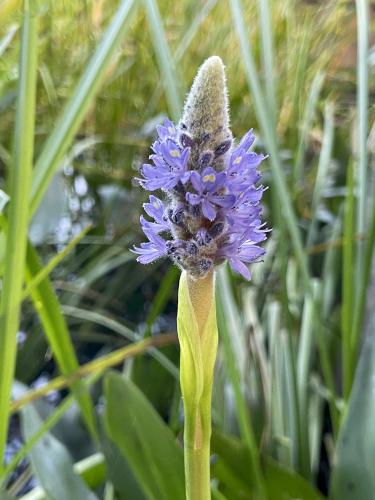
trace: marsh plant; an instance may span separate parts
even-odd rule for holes
[[[368,98],[375,90],[369,75],[375,70],[369,44],[369,1],[187,0],[95,0],[54,2],[49,0],[0,0],[0,500],[230,500],[373,500],[375,488],[375,347],[373,250],[375,245],[374,151],[373,112]],[[141,200],[145,202],[140,224]]]
[[[261,200],[264,188],[260,183],[258,167],[265,157],[250,150],[256,139],[251,129],[236,145],[229,127],[229,114],[224,65],[219,57],[211,56],[200,68],[186,100],[182,119],[176,126],[169,119],[157,127],[158,138],[152,145],[151,164],[143,164],[139,184],[150,192],[163,190],[164,201],[151,194],[148,204],[144,203],[144,210],[152,220],[140,219],[142,229],[149,241],[134,249],[139,263],[148,264],[167,255],[182,270],[178,298],[178,333],[181,351],[180,364],[181,391],[184,404],[185,425],[184,438],[186,495],[189,500],[211,499],[210,480],[211,397],[218,340],[215,300],[215,267],[227,260],[233,271],[250,280],[251,274],[246,264],[259,261],[265,251],[258,244],[265,240],[267,231],[261,221]]]

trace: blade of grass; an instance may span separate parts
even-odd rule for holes
[[[315,279],[312,280],[313,296],[306,296],[303,311],[301,329],[299,337],[299,342],[297,360],[297,371],[298,391],[299,405],[302,439],[300,452],[301,456],[301,463],[305,477],[309,477],[311,473],[310,454],[310,445],[308,427],[309,395],[309,382],[311,362],[314,340],[314,309],[314,302],[319,296],[321,289],[319,281]]]
[[[271,20],[270,5],[269,0],[258,0],[258,5],[260,21],[260,30],[262,45],[262,55],[263,69],[265,84],[265,90],[270,116],[273,122],[273,126],[276,127],[276,119],[278,112],[275,87],[276,85],[276,78],[274,62],[273,47],[273,32]]]
[[[351,350],[351,328],[353,323],[354,283],[353,267],[354,265],[354,244],[355,240],[354,227],[354,191],[353,166],[349,163],[347,175],[347,190],[344,213],[343,253],[342,272],[343,277],[342,286],[342,305],[341,322],[342,338],[341,342],[342,346],[343,395],[346,402],[349,397],[354,373],[353,372]]]
[[[0,476],[2,475],[4,450],[7,438],[10,395],[15,366],[16,354],[16,335],[19,327],[20,315],[20,308],[26,256],[29,204],[29,197],[31,182],[34,141],[34,130],[37,64],[37,17],[31,10],[28,0],[24,0],[23,21],[21,37],[20,68],[17,96],[16,121],[14,135],[14,149],[8,178],[10,199],[9,208],[9,220],[6,243],[5,267],[0,309],[0,323],[1,327],[0,344]]]
[[[317,211],[322,195],[322,189],[324,185],[331,157],[334,137],[334,104],[331,102],[327,102],[325,108],[323,137],[321,151],[319,158],[319,160],[313,194],[311,212],[311,220],[308,232],[307,241],[307,246],[309,247],[313,244],[315,237],[317,222]]]
[[[155,295],[149,312],[146,319],[147,328],[144,334],[144,338],[151,335],[151,328],[153,324],[165,306],[168,301],[170,297],[172,287],[177,281],[179,277],[179,270],[174,266],[172,266],[165,275],[161,282],[156,294]]]
[[[306,290],[310,290],[310,283],[308,267],[306,256],[304,252],[296,218],[283,172],[276,136],[276,129],[272,125],[272,120],[269,115],[258,77],[254,59],[250,45],[249,38],[245,30],[244,19],[240,0],[230,0],[233,18],[239,39],[249,87],[253,95],[256,114],[260,127],[270,155],[270,160],[273,177],[275,185],[283,212],[285,216],[285,223],[291,238],[293,249],[301,271],[304,285]]]
[[[169,108],[174,120],[177,121],[180,117],[182,109],[182,102],[179,93],[179,89],[178,82],[175,75],[174,61],[167,43],[160,14],[156,0],[144,0],[145,5],[154,45],[155,51],[158,61],[163,82],[165,86],[165,93]]]
[[[208,0],[198,11],[196,16],[192,21],[173,55],[175,66],[179,63],[185,53],[188,51],[189,47],[200,27],[216,4],[217,4],[217,0]],[[147,105],[147,116],[152,116],[158,103],[163,90],[163,80],[157,86]]]
[[[367,195],[367,167],[368,159],[367,146],[368,124],[368,47],[369,25],[369,6],[368,0],[356,0],[357,22],[357,101],[358,137],[357,141],[358,147],[358,155],[357,159],[358,171],[356,174],[358,190],[357,215],[357,219],[356,232],[363,235],[366,231]],[[364,262],[364,243],[360,240],[357,245],[356,266],[357,286],[362,273]]]
[[[27,285],[23,292],[22,296],[22,300],[28,297],[34,288],[42,282],[61,262],[76,246],[81,240],[90,230],[93,226],[89,225],[81,231],[78,235],[74,237],[70,243],[66,245],[67,246],[47,263],[37,275],[33,276],[33,277]]]
[[[109,317],[94,311],[90,311],[71,306],[65,305],[61,307],[65,314],[70,316],[99,324],[134,342],[141,340],[141,336],[135,333],[124,325]],[[156,349],[150,348],[150,355],[154,357],[160,364],[178,380],[179,380],[179,370],[168,358]]]
[[[12,413],[19,410],[19,409],[35,400],[40,398],[46,395],[50,392],[74,385],[76,381],[93,374],[101,374],[105,370],[121,363],[124,359],[141,354],[154,348],[177,342],[177,336],[173,334],[165,334],[148,338],[124,347],[110,353],[80,366],[73,372],[68,375],[61,375],[53,379],[47,384],[42,387],[28,391],[25,395],[12,403],[11,408]]]
[[[247,447],[251,461],[252,475],[255,485],[257,491],[261,500],[266,500],[267,496],[265,483],[261,466],[259,453],[255,435],[241,387],[240,375],[237,366],[237,362],[234,355],[229,327],[225,306],[226,302],[223,293],[226,285],[222,275],[227,272],[225,268],[221,268],[218,273],[217,299],[218,303],[218,325],[224,353],[226,367],[228,371],[228,376],[231,382],[233,389],[235,398],[236,412],[241,435]]]
[[[340,250],[338,246],[335,242],[340,239],[342,228],[342,207],[340,207],[337,218],[333,225],[331,235],[328,243],[328,247],[324,259],[322,279],[323,279],[322,302],[322,315],[323,321],[329,320],[331,315],[335,299],[336,286],[341,274],[339,270],[340,266]]]
[[[303,171],[303,165],[305,158],[308,141],[308,134],[312,127],[314,116],[325,77],[324,73],[318,72],[315,76],[313,80],[306,104],[303,117],[298,146],[297,151],[296,160],[294,165],[293,178],[294,183],[300,183]]]
[[[59,367],[62,373],[67,375],[76,370],[79,366],[71,338],[57,298],[49,279],[47,277],[35,287],[31,289],[30,293],[34,307],[39,317],[50,346]],[[72,388],[81,409],[84,418],[88,428],[94,438],[97,436],[93,405],[89,394],[85,388],[79,381]],[[34,277],[42,272],[42,268],[37,254],[33,247],[29,244],[27,250],[27,259],[26,280],[29,285]]]
[[[365,245],[364,262],[360,279],[360,284],[357,301],[356,302],[354,311],[353,326],[351,336],[353,345],[352,346],[352,356],[353,358],[352,365],[355,365],[359,350],[359,343],[364,320],[367,294],[367,290],[371,276],[371,272],[373,259],[373,255],[375,243],[375,206],[373,206],[371,212],[371,220],[368,238]]]
[[[34,214],[53,176],[60,164],[63,157],[71,145],[75,135],[84,118],[87,111],[97,93],[107,71],[113,55],[122,40],[127,28],[130,16],[134,11],[135,0],[123,0],[111,23],[81,77],[54,128],[48,137],[36,162],[31,195],[31,202],[30,217]]]

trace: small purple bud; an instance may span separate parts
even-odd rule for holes
[[[213,263],[211,259],[208,259],[204,258],[200,260],[198,264],[201,271],[205,273],[206,272],[210,270],[213,266]]]
[[[210,151],[204,151],[200,156],[198,161],[199,167],[204,168],[208,166],[211,162],[213,157],[213,153]]]
[[[230,139],[223,142],[216,148],[214,152],[215,156],[216,157],[220,156],[227,152],[230,148],[232,143],[232,140]]]
[[[180,225],[182,222],[183,217],[184,213],[184,207],[180,207],[175,210],[170,210],[169,218],[173,224]]]
[[[191,240],[187,242],[186,246],[186,250],[188,254],[193,255],[197,255],[198,251],[198,247],[196,243],[192,240]]]
[[[201,145],[205,143],[210,139],[211,135],[208,133],[203,133],[199,138],[198,142],[199,142],[200,146]]]
[[[183,148],[192,147],[194,143],[193,139],[185,132],[180,134],[180,143]]]
[[[208,231],[208,235],[213,239],[220,235],[223,231],[224,227],[224,223],[220,222],[211,227]]]

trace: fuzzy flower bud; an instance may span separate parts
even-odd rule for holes
[[[152,195],[144,207],[146,212],[154,221],[149,221],[141,217],[142,228],[149,241],[134,249],[140,263],[146,264],[167,255],[179,266],[194,278],[203,278],[217,265],[227,260],[234,271],[250,280],[251,276],[246,264],[257,261],[265,252],[257,244],[266,239],[267,230],[262,227],[260,201],[265,188],[256,185],[261,180],[257,168],[265,157],[250,150],[255,138],[251,130],[242,138],[238,145],[234,145],[229,125],[227,90],[223,63],[219,57],[213,56],[205,61],[199,70],[186,101],[182,120],[176,127],[169,119],[157,128],[158,138],[152,146],[151,163],[143,165],[141,169],[142,178],[137,181],[148,191],[163,190],[167,196],[165,202]],[[160,233],[169,234],[169,239],[163,238]]]

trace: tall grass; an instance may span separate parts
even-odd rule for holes
[[[369,351],[360,349],[371,314],[366,309],[369,294],[375,233],[374,197],[368,173],[368,81],[368,2],[356,1],[357,42],[350,29],[336,32],[336,26],[348,26],[355,20],[349,6],[331,0],[320,6],[292,0],[277,2],[270,0],[206,2],[198,11],[191,2],[128,1],[115,5],[110,0],[55,3],[41,0],[37,9],[30,11],[29,2],[7,2],[0,6],[0,50],[4,63],[0,75],[0,145],[1,189],[10,197],[1,217],[0,254],[1,291],[0,374],[0,456],[4,456],[10,415],[18,411],[23,419],[49,391],[68,387],[73,392],[56,408],[48,407],[49,417],[24,434],[25,443],[7,466],[1,461],[0,481],[11,493],[22,494],[27,475],[8,480],[22,458],[31,457],[33,469],[46,491],[51,485],[39,467],[43,440],[57,424],[57,434],[78,462],[82,457],[66,436],[67,427],[82,433],[80,423],[64,416],[68,408],[81,414],[92,436],[81,438],[90,445],[84,456],[91,456],[83,477],[96,470],[99,449],[101,464],[106,463],[105,499],[126,494],[143,499],[154,483],[139,469],[141,463],[159,477],[165,493],[169,471],[163,470],[161,435],[168,436],[168,462],[179,478],[180,451],[170,433],[181,433],[177,356],[175,345],[176,270],[162,263],[142,269],[135,266],[127,249],[139,238],[137,222],[143,195],[130,184],[136,166],[147,157],[153,131],[163,114],[178,120],[185,91],[202,60],[216,52],[226,63],[232,113],[232,128],[236,136],[254,125],[260,149],[269,155],[264,171],[264,183],[269,184],[264,211],[271,231],[264,262],[253,267],[253,280],[249,286],[223,268],[218,273],[218,321],[221,338],[213,403],[214,429],[212,444],[216,459],[212,466],[212,498],[260,498],[321,498],[317,484],[326,495],[329,481],[321,481],[324,470],[332,471],[336,454],[335,485],[345,485],[346,466],[357,453],[354,444],[344,445],[352,425],[365,428],[369,438],[363,445],[366,456],[371,456],[373,430],[366,424],[374,419],[371,403],[357,410],[358,388],[372,377]],[[54,176],[64,177],[68,192],[70,233],[57,254],[59,231],[36,243],[29,241],[30,229],[46,212],[54,220],[60,193],[52,193],[54,204],[47,206]],[[106,408],[105,418],[93,409],[103,399],[103,387],[96,383],[113,365],[121,367],[127,382],[107,377],[104,396],[112,403],[121,387],[118,404]],[[53,379],[42,389],[31,389],[32,381],[47,367]],[[346,67],[338,65],[344,47],[356,47],[359,55]],[[150,426],[135,446],[132,420]],[[21,396],[15,383],[16,402],[9,401],[15,376],[26,385]],[[91,144],[77,155],[69,153],[82,138]],[[17,333],[24,330],[28,333],[25,345],[17,348]],[[344,499],[347,493],[336,486],[330,497]],[[157,456],[142,439],[146,437],[157,444]],[[53,473],[60,478],[59,465],[51,459]],[[64,470],[76,474],[64,455]],[[50,350],[57,366],[49,368]],[[362,481],[372,488],[372,478],[367,476]],[[86,186],[85,194],[79,195],[79,184]],[[59,224],[67,215],[57,212]]]

